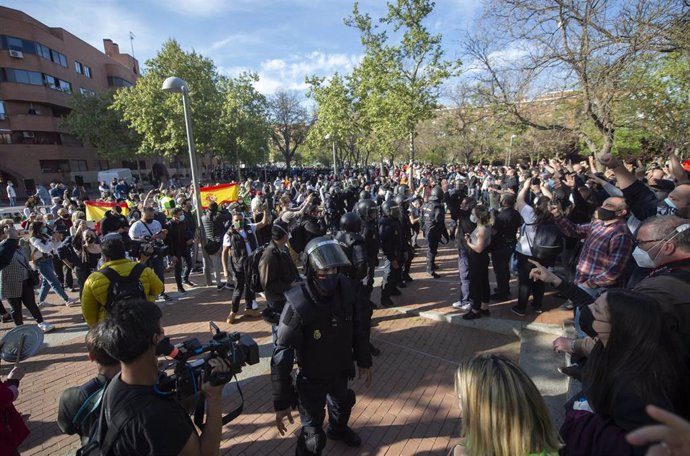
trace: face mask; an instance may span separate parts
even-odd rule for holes
[[[650,256],[648,252],[644,250],[637,246],[634,250],[632,254],[635,261],[638,266],[642,268],[655,268],[656,266],[653,259]]]
[[[471,223],[476,224],[477,222],[477,220],[474,214],[470,214],[469,219]]]
[[[45,235],[49,234],[48,233],[48,231],[47,227],[42,227],[41,229],[41,233]]]
[[[597,215],[599,219],[599,220],[606,221],[612,220],[616,218],[616,212],[600,207],[597,211]]]
[[[233,224],[233,228],[235,228],[237,230],[241,229],[242,225],[242,222],[240,221],[234,221]]]
[[[677,211],[678,209],[674,202],[668,197],[664,199],[664,202],[668,207]]]
[[[594,317],[588,305],[581,307],[580,320],[580,326],[582,330],[586,334],[591,337],[597,337],[597,332],[593,328]]]
[[[337,287],[338,283],[338,274],[329,274],[322,277],[317,276],[315,282],[319,290],[322,294],[327,296],[332,295]]]
[[[185,220],[185,216],[186,215],[182,214],[178,216],[178,220],[180,221],[184,221]]]

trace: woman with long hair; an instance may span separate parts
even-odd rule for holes
[[[42,278],[39,294],[39,306],[44,304],[50,288],[63,299],[66,306],[76,303],[78,301],[68,297],[57,277],[54,269],[52,257],[56,254],[57,244],[57,238],[55,233],[51,236],[46,225],[42,222],[36,221],[31,224],[29,228],[30,235],[31,255],[31,259]]]
[[[487,207],[482,205],[477,205],[472,210],[471,218],[476,224],[476,228],[470,233],[464,234],[467,243],[469,272],[470,295],[472,302],[471,310],[461,317],[466,320],[471,320],[491,315],[488,308],[490,298],[489,269],[489,254],[488,250],[491,240],[491,216]]]
[[[457,456],[555,456],[563,445],[552,423],[543,398],[533,382],[520,368],[516,363],[500,355],[492,354],[480,354],[461,362],[455,376],[455,390],[459,398],[462,423],[462,443],[454,448],[451,454]]]
[[[646,448],[634,448],[625,441],[625,433],[655,422],[645,411],[646,404],[653,404],[687,418],[690,411],[689,390],[687,383],[688,368],[683,362],[681,346],[670,331],[658,302],[649,296],[624,289],[611,289],[583,310],[582,329],[589,335],[596,338],[596,343],[588,358],[582,380],[583,394],[569,401],[567,416],[561,432],[566,444],[563,456],[585,454],[592,456],[616,454],[643,455]]]
[[[532,306],[537,313],[542,313],[542,303],[546,285],[540,281],[532,281],[529,277],[530,270],[534,267],[528,260],[534,259],[532,250],[539,225],[553,222],[553,215],[549,212],[550,199],[545,196],[538,197],[534,206],[527,205],[526,198],[530,188],[530,179],[526,179],[516,198],[516,207],[523,219],[523,224],[516,248],[518,275],[518,303],[510,309],[519,316],[525,316],[526,309],[530,294],[532,298]],[[556,259],[548,261],[539,258],[540,263],[546,267],[553,267]]]

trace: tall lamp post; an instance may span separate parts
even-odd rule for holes
[[[510,139],[510,143],[507,160],[507,166],[510,166],[512,150],[513,143],[513,139],[517,137],[517,135],[513,134]]]
[[[193,135],[192,121],[189,103],[188,87],[186,81],[174,76],[166,79],[163,83],[162,90],[173,93],[182,93],[182,98],[185,122],[190,162],[192,181],[192,185],[194,193],[196,216],[197,224],[200,234],[202,255],[204,266],[204,271],[207,287],[212,284],[210,263],[208,254],[203,247],[206,243],[206,234],[202,222],[202,208],[197,170],[197,159]]]

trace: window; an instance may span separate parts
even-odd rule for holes
[[[81,86],[79,90],[81,95],[88,96],[95,96],[96,94],[96,92],[90,89],[82,87]]]
[[[118,77],[108,76],[108,85],[111,87],[132,87],[133,85],[132,83],[124,79]]]
[[[27,131],[16,131],[12,133],[13,137],[13,142],[17,144],[27,144],[50,145],[61,145],[62,143],[61,138],[59,133],[55,132]]]
[[[12,137],[11,132],[12,131],[3,129],[4,130],[0,130],[0,144],[12,144]]]
[[[19,39],[20,38],[10,37],[8,35],[7,40],[7,48],[11,50],[21,51],[23,52],[24,51],[24,47],[23,40]]]
[[[70,163],[71,167],[71,171],[88,171],[87,162],[86,160],[71,160]]]
[[[84,65],[83,67],[84,71],[83,73],[86,77],[91,79],[92,78],[92,74],[91,69],[89,66]]]
[[[49,60],[51,59],[51,55],[50,50],[48,47],[38,43],[36,45],[36,54],[43,58]]]
[[[3,101],[0,101],[0,120],[4,120],[6,117],[6,113],[5,106]]]
[[[102,160],[98,160],[98,164],[99,170],[106,170],[110,169],[109,162],[108,160],[104,160],[100,159]]]
[[[56,173],[69,172],[70,168],[69,161],[67,160],[39,160],[42,173]]]
[[[4,68],[0,75],[0,81],[5,82],[12,82],[25,84],[38,85],[43,85],[43,78],[41,73],[37,72],[7,68]]]
[[[68,67],[67,62],[66,56],[56,51],[51,49],[50,51],[51,55],[51,59],[53,62],[58,64],[64,67]]]
[[[75,60],[74,63],[75,67],[75,71],[80,74],[82,74],[83,70],[82,68],[82,64],[79,62]]]
[[[46,86],[52,89],[57,89],[58,87],[57,79],[52,76],[48,75],[44,75],[45,79],[45,82]]]
[[[72,93],[71,83],[68,82],[63,80],[58,80],[59,91],[60,90],[65,93],[70,94]]]

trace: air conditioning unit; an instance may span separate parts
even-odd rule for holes
[[[13,50],[9,50],[9,53],[10,57],[16,58],[19,59],[23,59],[24,57],[23,52],[21,51]]]
[[[35,133],[33,132],[26,131],[24,132],[23,133],[23,137],[26,138],[35,138]]]

